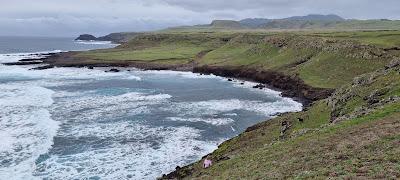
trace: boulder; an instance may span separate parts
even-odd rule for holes
[[[265,85],[261,84],[258,84],[252,87],[254,88],[257,89],[255,88],[261,89],[265,88]]]
[[[120,72],[120,70],[113,68],[114,69],[111,69],[108,71],[105,72]]]

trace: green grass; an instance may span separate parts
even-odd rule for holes
[[[226,160],[216,162],[210,169],[201,169],[201,161],[185,167],[192,173],[186,179],[325,179],[329,178],[338,179],[350,179],[354,178],[365,179],[398,179],[400,175],[400,145],[400,130],[400,101],[375,105],[369,104],[365,98],[374,92],[379,91],[379,100],[394,96],[399,96],[400,80],[400,75],[397,68],[392,68],[363,75],[364,79],[370,79],[369,83],[344,85],[330,98],[314,102],[306,111],[295,113],[288,113],[268,121],[256,125],[251,131],[245,132],[234,138],[221,144],[211,156],[214,160],[222,158]],[[359,107],[370,108],[370,113],[338,122],[334,124],[330,123],[332,113],[338,109],[342,111],[341,116],[352,114]],[[291,127],[281,138],[280,131],[282,120],[291,123]],[[336,99],[340,99],[333,108],[332,103]],[[299,122],[296,118],[302,118],[305,122]]]
[[[194,164],[196,170],[189,179],[268,179],[275,178],[279,179],[294,178],[304,179],[311,178],[352,178],[356,177],[383,178],[392,178],[396,179],[400,174],[400,172],[397,166],[400,161],[400,157],[396,155],[399,151],[397,138],[400,137],[400,132],[395,130],[400,126],[400,103],[386,106],[386,107],[370,115],[341,123],[335,126],[328,126],[314,131],[310,131],[304,135],[290,139],[286,141],[279,141],[273,144],[269,143],[268,138],[262,145],[257,148],[248,148],[238,153],[232,153],[229,148],[225,148],[225,152],[217,151],[212,154],[224,154],[230,156],[229,160],[218,162],[211,168],[205,170],[197,167],[201,164]],[[228,147],[232,144],[244,143],[249,141],[244,135],[237,140],[229,142],[223,146]],[[375,137],[368,139],[371,133],[375,133]],[[380,173],[380,169],[388,170],[384,174]],[[260,143],[258,140],[250,143]],[[259,133],[261,132],[255,131],[249,133]],[[391,122],[393,125],[386,125]]]
[[[393,31],[361,31],[339,32],[328,32],[314,33],[310,33],[311,36],[318,36],[331,38],[338,39],[353,40],[358,41],[364,44],[376,45],[376,46],[385,48],[388,47],[393,47],[400,46],[400,31],[396,30],[391,30]]]
[[[143,61],[166,60],[176,59],[185,60],[189,60],[193,59],[197,54],[206,49],[203,47],[188,46],[172,45],[167,46],[163,46],[148,48],[141,50],[124,50],[126,49],[107,51],[108,50],[98,51],[93,51],[85,52],[79,55],[81,57],[89,57],[98,60],[114,60],[137,61]]]
[[[271,120],[258,124],[250,130],[222,144],[212,155],[213,159],[226,158],[230,159],[218,162],[211,168],[204,170],[199,161],[187,167],[194,173],[188,178],[209,179],[281,179],[336,178],[340,179],[357,177],[362,178],[380,178],[387,179],[400,177],[398,138],[400,125],[400,103],[371,104],[367,101],[370,95],[378,91],[377,101],[381,101],[387,98],[400,95],[400,76],[398,70],[392,69],[376,72],[377,69],[381,69],[398,54],[400,57],[400,52],[389,52],[383,56],[369,56],[370,51],[383,52],[382,48],[398,46],[400,41],[400,31],[359,31],[337,32],[256,32],[224,31],[188,32],[162,32],[139,35],[126,44],[114,49],[84,52],[75,55],[91,62],[135,61],[173,65],[180,65],[193,62],[200,66],[206,65],[210,66],[248,68],[257,71],[269,70],[300,78],[305,84],[315,87],[336,89],[335,94],[327,99],[314,102],[312,106],[302,112],[285,114]],[[289,121],[292,127],[280,138],[281,121]],[[370,109],[370,114],[356,118],[356,111],[362,108]],[[329,124],[330,120],[339,117],[345,117],[355,115],[337,124]],[[369,82],[365,84],[354,84],[353,79],[360,75]],[[298,117],[304,118],[304,122],[297,122]],[[389,173],[382,174],[382,169]]]
[[[320,53],[312,58],[311,60],[304,64],[299,68],[299,73],[301,78],[308,84],[315,87],[336,88],[341,86],[351,81],[355,77],[359,75],[373,71],[383,66],[389,62],[389,60],[379,59],[369,60],[354,58],[344,57],[343,55],[328,53]]]
[[[220,32],[183,32],[151,33],[139,35],[127,43],[117,48],[108,50],[98,50],[80,53],[76,56],[94,61],[138,61],[176,65],[185,64],[196,59],[198,66],[206,65],[211,66],[244,67],[260,70],[268,70],[277,71],[290,76],[298,76],[307,84],[314,87],[327,88],[337,88],[351,81],[355,76],[383,67],[391,58],[383,58],[368,59],[353,55],[369,53],[359,49],[340,48],[342,40],[347,40],[386,47],[397,45],[400,41],[400,31],[365,31],[343,32],[287,32],[283,33],[277,32],[272,33],[264,32]],[[279,47],[264,40],[269,37],[273,37],[286,43],[285,47]],[[321,49],[329,46],[333,46],[337,49],[333,51]],[[325,41],[328,39],[338,41],[334,45]],[[199,58],[198,53],[208,51]]]

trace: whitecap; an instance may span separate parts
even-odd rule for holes
[[[117,131],[111,128],[107,132],[109,137],[113,137],[118,132],[128,131],[129,137],[136,136],[151,136],[161,140],[155,144],[151,142],[146,143],[139,141],[134,141],[127,143],[120,143],[116,142],[106,149],[93,149],[71,156],[52,156],[46,161],[40,164],[35,175],[40,177],[43,175],[51,179],[79,179],[83,177],[101,177],[107,179],[125,179],[130,176],[134,179],[154,179],[164,173],[170,172],[177,165],[183,165],[204,155],[216,149],[218,144],[222,139],[217,142],[209,142],[198,140],[201,131],[188,127],[161,127],[157,128],[139,125],[138,127],[125,128],[121,129],[117,126]]]
[[[143,74],[158,75],[163,75],[176,76],[189,79],[209,78],[218,79],[223,79],[223,78],[218,76],[212,75],[203,75],[196,73],[180,71],[164,70],[159,71],[155,70],[149,70],[147,71],[140,71],[138,72]]]
[[[245,110],[257,113],[261,115],[270,116],[279,113],[291,111],[293,112],[302,110],[302,104],[288,98],[282,98],[282,97],[277,100],[272,102],[253,101],[247,100],[232,99],[214,100],[193,102],[184,102],[172,104],[168,107],[162,108],[167,111],[172,111],[184,115],[188,116],[205,115],[223,113],[227,113],[231,112],[235,110]]]
[[[234,120],[230,118],[191,118],[173,117],[169,117],[168,120],[175,121],[192,122],[204,122],[212,125],[219,126],[226,125],[230,124],[234,122]]]
[[[111,41],[90,41],[76,40],[77,41],[73,41],[78,44],[93,45],[118,45],[120,44],[116,44]]]
[[[35,160],[40,155],[47,152],[53,143],[53,138],[56,134],[59,127],[59,123],[51,119],[51,115],[47,109],[53,102],[51,97],[54,92],[46,88],[33,86],[29,87],[13,85],[8,85],[2,84],[0,87],[0,132],[0,136],[2,140],[2,144],[0,147],[0,159],[4,160],[0,166],[0,179],[5,179],[12,177],[15,179],[36,179],[31,175],[35,168]]]

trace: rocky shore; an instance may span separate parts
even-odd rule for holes
[[[283,96],[293,98],[307,106],[314,101],[326,98],[334,91],[332,89],[316,88],[306,85],[299,77],[290,77],[278,72],[253,69],[232,67],[210,66],[199,66],[195,63],[182,64],[178,65],[171,65],[148,62],[136,61],[104,61],[88,60],[84,58],[80,58],[73,56],[79,52],[63,52],[61,53],[43,54],[44,58],[36,59],[24,59],[17,62],[5,63],[3,65],[42,65],[31,69],[34,70],[42,70],[57,67],[64,67],[87,68],[92,69],[96,67],[110,67],[110,72],[114,72],[118,70],[117,68],[136,68],[144,70],[164,70],[187,71],[203,74],[213,74],[221,77],[242,79],[261,83],[267,87],[281,91]]]

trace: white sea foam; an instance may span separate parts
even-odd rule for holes
[[[122,132],[130,137],[138,136],[140,138],[152,137],[157,142],[148,141],[147,143],[142,141],[133,141],[125,143],[116,142],[106,149],[94,149],[70,156],[53,156],[44,163],[39,165],[38,169],[45,168],[43,172],[37,172],[36,175],[40,177],[42,174],[51,179],[79,179],[83,177],[102,177],[106,179],[126,179],[130,177],[133,179],[153,179],[164,173],[171,171],[175,165],[187,163],[187,160],[193,160],[217,148],[217,142],[206,142],[198,140],[200,131],[192,128],[186,127],[175,128],[169,127],[161,127],[157,128],[142,126],[119,129],[118,125],[115,132],[113,128],[103,129],[108,133],[109,137],[114,137],[118,132]],[[128,131],[128,133],[123,132]]]
[[[235,80],[231,83],[235,86],[233,87],[245,88],[250,90],[253,91],[264,93],[268,95],[276,96],[280,96],[281,94],[281,92],[277,91],[267,88],[260,89],[256,88],[252,88],[255,86],[259,84],[259,83],[247,81]]]
[[[0,179],[11,177],[15,179],[33,179],[37,178],[58,179],[76,179],[100,177],[106,179],[126,179],[130,177],[134,179],[152,179],[172,170],[177,165],[181,165],[195,160],[215,149],[222,139],[214,141],[205,140],[201,135],[202,131],[191,126],[168,127],[164,125],[151,126],[138,120],[137,115],[144,116],[156,122],[163,121],[201,122],[216,126],[230,126],[232,131],[236,131],[235,121],[239,113],[231,111],[242,110],[255,112],[261,115],[270,116],[279,112],[298,111],[302,109],[302,105],[290,99],[281,97],[278,91],[253,89],[273,97],[274,102],[267,102],[236,99],[228,99],[186,102],[175,102],[171,95],[162,93],[158,94],[153,91],[145,93],[134,92],[128,89],[109,94],[95,90],[82,90],[78,91],[58,90],[53,91],[48,89],[73,85],[78,87],[104,80],[110,81],[118,79],[130,80],[134,83],[149,75],[166,75],[173,78],[177,77],[186,79],[207,78],[226,79],[215,76],[201,75],[188,72],[160,71],[148,71],[108,73],[101,69],[96,68],[92,70],[80,68],[57,68],[40,71],[29,71],[30,66],[0,66],[0,80],[13,78],[19,81],[0,84],[0,117],[5,117],[0,119],[0,136],[2,140],[0,147],[0,159],[7,159],[8,163],[0,164]],[[86,142],[84,150],[66,155],[49,152],[49,158],[35,166],[35,161],[39,155],[47,153],[53,143],[52,140],[55,135],[62,138],[83,140],[87,138],[96,140],[101,148],[86,147],[90,146],[90,142]],[[37,56],[33,52],[20,55],[0,55],[0,62],[12,62],[25,58]],[[161,112],[172,113],[171,117],[164,119],[157,119],[154,112]],[[237,87],[251,88],[252,84],[246,82],[243,86],[235,82]]]
[[[204,122],[212,125],[219,126],[223,125],[227,125],[234,122],[234,120],[230,118],[191,118],[173,117],[169,117],[168,120],[175,121],[192,122]]]
[[[175,71],[169,70],[164,70],[160,71],[154,70],[150,70],[148,71],[140,71],[140,73],[145,74],[161,75],[176,76],[184,78],[192,79],[203,78],[210,78],[219,79],[223,79],[223,78],[218,76],[212,75],[201,75],[196,73],[188,72]]]
[[[16,62],[19,60],[28,58],[33,59],[39,59],[45,57],[47,57],[43,54],[54,53],[59,53],[63,51],[59,50],[55,50],[53,51],[44,51],[40,52],[26,53],[16,53],[4,54],[0,54],[0,63],[15,62]]]
[[[203,115],[222,113],[229,112],[236,110],[245,110],[261,114],[262,115],[270,116],[279,113],[291,111],[302,111],[302,104],[296,102],[291,99],[281,97],[279,100],[272,102],[251,101],[247,100],[232,99],[214,100],[194,102],[189,102],[175,103],[168,107],[163,108],[168,111],[173,111],[179,114],[186,115],[186,116]]]
[[[0,166],[0,179],[5,179],[12,177],[15,179],[34,179],[32,173],[35,168],[35,159],[41,154],[46,153],[53,143],[52,139],[55,135],[59,127],[59,123],[51,119],[51,115],[47,109],[53,102],[51,96],[54,92],[45,88],[39,87],[30,87],[2,84],[0,87],[0,136],[3,144],[0,147],[0,158],[3,162]]]
[[[150,113],[149,105],[153,105],[162,103],[167,101],[171,96],[167,94],[150,94],[148,95],[141,93],[132,92],[119,95],[112,96],[104,95],[94,95],[86,94],[82,96],[77,93],[78,97],[69,96],[64,100],[60,100],[54,107],[53,111],[58,112],[61,117],[68,117],[72,120],[85,122],[111,118],[124,117],[140,114],[146,114]],[[74,112],[80,112],[80,115],[74,115]],[[69,100],[73,98],[73,101]],[[70,117],[72,113],[73,117]]]
[[[120,45],[118,44],[113,43],[110,41],[87,41],[77,40],[73,42],[76,42],[74,43],[89,45]]]

